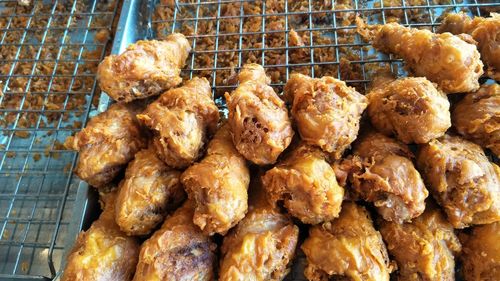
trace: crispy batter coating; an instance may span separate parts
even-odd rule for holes
[[[483,74],[483,64],[480,59],[480,55],[476,47],[473,42],[469,43],[470,36],[467,38],[456,36],[449,33],[436,34],[431,31],[405,27],[396,23],[391,23],[383,25],[375,25],[371,26],[367,25],[359,18],[357,18],[358,32],[364,39],[372,43],[375,48],[380,51],[397,55],[403,59],[415,76],[421,76],[425,77],[431,81],[437,83],[442,90],[447,93],[459,93],[475,91],[479,88],[478,78]]]
[[[414,219],[409,223],[399,224],[382,220],[380,228],[380,232],[386,243],[389,253],[395,260],[398,266],[397,280],[406,281],[455,281],[455,265],[454,256],[458,254],[461,250],[461,245],[456,235],[455,235],[453,226],[447,221],[444,215],[439,209],[428,205],[424,213],[420,216]]]
[[[484,85],[476,92],[468,94],[457,104],[452,114],[453,123],[458,132],[466,138],[471,140],[491,150],[498,157],[500,157],[500,84],[493,84],[491,85]]]
[[[105,58],[99,65],[97,71],[97,77],[100,88],[104,91],[112,98],[117,101],[129,102],[136,99],[141,99],[160,94],[162,92],[178,85],[183,81],[180,75],[181,68],[183,67],[191,49],[189,42],[183,34],[175,33],[166,37],[164,41],[150,40],[141,40],[128,46],[125,52],[119,55],[111,55]]]
[[[134,156],[136,152],[148,145],[135,115],[138,109],[136,105],[113,104],[104,112],[92,118],[84,129],[73,136],[68,137],[65,142],[65,147],[71,149],[79,151],[79,159],[76,167],[75,172],[80,178],[95,187],[102,187],[112,181]]]
[[[200,155],[200,151],[203,146],[208,134],[213,132],[216,128],[219,118],[219,114],[218,109],[211,97],[211,89],[208,81],[204,78],[198,78],[196,77],[186,82],[182,87],[169,90],[160,96],[157,100],[150,104],[142,114],[137,115],[137,118],[154,132],[153,144],[160,158],[167,163],[171,167],[180,169],[185,168],[195,161]]]
[[[138,259],[140,245],[134,237],[129,237],[119,229],[118,225],[114,222],[114,202],[116,195],[116,191],[107,196],[103,213],[100,215],[99,219],[94,222],[88,230],[80,233],[71,252],[68,257],[66,266],[61,280],[64,281],[127,281],[132,279]]]
[[[337,182],[334,170],[326,160],[322,151],[318,148],[302,144],[291,152],[286,158],[273,168],[265,173],[262,180],[264,187],[268,193],[267,197],[270,203],[274,205],[278,202],[283,202],[285,207],[290,214],[300,219],[303,223],[316,224],[336,218],[339,214],[344,194],[344,189]]]
[[[115,211],[115,219],[121,230],[130,235],[144,235],[148,234],[163,221],[167,212],[176,208],[182,201],[186,197],[180,181],[180,172],[173,169],[164,164],[155,154],[154,150],[150,148],[139,151],[135,156],[134,160],[130,162],[126,170],[125,177],[120,184]]]
[[[292,74],[284,88],[285,94],[290,101],[293,102],[291,113],[296,124],[302,140],[309,144],[319,146],[325,151],[332,154],[334,158],[339,159],[343,153],[356,138],[359,130],[359,123],[362,113],[367,106],[367,98],[359,93],[354,88],[347,86],[344,82],[332,77],[326,76],[319,79],[300,74]]]
[[[478,145],[456,136],[445,135],[441,138],[434,140],[427,144],[420,147],[417,159],[417,164],[433,196],[445,211],[449,220],[455,228],[462,228],[476,224],[487,224],[500,220],[500,168],[488,160],[483,151]]]
[[[345,161],[350,163],[350,174],[349,178],[352,184],[352,189],[354,194],[369,202],[373,203],[379,213],[385,220],[392,221],[399,223],[410,220],[422,214],[425,208],[425,200],[428,196],[428,192],[419,173],[415,168],[411,159],[414,157],[408,147],[404,144],[379,133],[369,132],[360,138],[354,149],[354,157]]]
[[[314,226],[309,229],[309,236],[301,246],[307,258],[307,265],[304,273],[307,279],[311,281],[346,280],[359,281],[389,281],[389,275],[392,270],[385,245],[379,232],[375,230],[371,219],[366,209],[351,202],[345,202],[339,217],[333,221]]]
[[[449,32],[453,34],[460,34],[465,33],[471,35],[472,37],[477,43],[481,58],[487,68],[487,75],[496,80],[500,80],[500,14],[496,13],[491,13],[491,17],[486,18],[482,17],[475,17],[472,20],[466,13],[461,12],[456,14],[447,14],[443,20],[438,30],[439,33],[444,32]]]
[[[200,227],[205,234],[212,235],[216,233],[224,234],[244,217],[248,208],[248,194],[247,192],[250,180],[250,175],[244,157],[241,156],[235,148],[232,142],[229,126],[226,124],[222,126],[208,145],[207,154],[201,161],[190,166],[182,175],[181,179],[190,199],[195,201],[194,223]]]
[[[450,111],[449,113],[450,104],[445,94],[440,90],[431,82],[423,77],[412,77],[395,79],[393,78],[380,77],[375,79],[371,90],[367,95],[369,103],[367,112],[374,127],[379,131],[386,135],[390,136],[394,135],[396,138],[405,143],[426,143],[435,138],[442,137],[451,125]]]
[[[210,281],[214,280],[214,267],[216,264],[216,256],[215,254],[216,246],[209,237],[203,234],[197,226],[193,224],[192,219],[194,211],[194,206],[191,201],[187,201],[183,206],[175,211],[173,215],[167,218],[161,228],[158,230],[147,240],[141,245],[139,260],[133,281],[157,281],[161,280],[178,281]]]
[[[271,164],[275,162],[280,154],[287,148],[291,141],[294,134],[285,104],[277,95],[269,84],[269,79],[266,75],[263,67],[256,64],[245,64],[238,76],[239,86],[230,94],[226,93],[225,97],[229,114],[229,122],[234,143],[237,150],[247,159],[258,165],[262,165]]]
[[[278,281],[283,279],[289,270],[290,262],[294,256],[299,234],[299,230],[288,216],[280,213],[278,209],[271,206],[265,199],[265,193],[260,186],[252,186],[253,197],[251,203],[250,210],[243,220],[225,236],[221,250],[222,256],[219,277],[219,281],[234,281],[238,280],[245,281],[249,280],[258,281]]]
[[[473,227],[472,235],[465,235],[463,241],[463,254],[461,255],[462,267],[462,271],[465,281],[495,281],[499,280],[500,272],[500,222],[495,222],[495,223]]]

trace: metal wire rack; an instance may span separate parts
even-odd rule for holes
[[[79,181],[71,175],[77,154],[64,150],[62,144],[66,137],[84,126],[90,111],[96,108],[92,102],[96,88],[95,71],[97,64],[105,55],[113,22],[118,10],[118,1],[74,0],[67,1],[51,0],[22,1],[28,3],[24,5],[12,0],[0,0],[0,223],[0,280],[11,280],[15,278],[38,279],[52,279],[60,268],[65,247],[72,244],[75,234],[69,231],[84,206],[77,195]]]

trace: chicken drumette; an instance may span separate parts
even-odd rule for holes
[[[65,142],[65,148],[72,149],[79,151],[79,159],[76,167],[75,172],[81,179],[98,188],[104,186],[113,180],[134,156],[136,152],[143,148],[147,145],[146,139],[135,116],[135,115],[141,108],[136,104],[112,104],[106,112],[101,113],[90,120],[85,128],[74,136],[69,137]]]
[[[111,55],[105,58],[100,64],[97,71],[97,75],[100,88],[116,101],[122,101],[129,102],[133,100],[145,98],[159,94],[168,89],[178,85],[183,81],[180,76],[180,72],[191,49],[190,45],[185,36],[179,33],[175,33],[166,37],[164,41],[150,40],[141,40],[129,46],[124,53],[117,55]]]
[[[456,106],[452,114],[452,118],[453,124],[459,133],[465,137],[491,150],[498,157],[500,157],[500,84],[493,84],[491,85],[484,85],[476,92],[467,94]]]
[[[340,158],[345,150],[355,139],[359,130],[359,123],[362,113],[367,106],[367,99],[353,88],[348,86],[344,82],[328,76],[319,79],[300,74],[292,74],[284,89],[287,99],[293,103],[291,113],[296,124],[301,137],[306,143],[320,147],[325,151],[333,155],[336,159]]]
[[[195,209],[193,221],[198,226],[208,235],[212,235],[216,233],[224,234],[244,217],[247,211],[248,203],[248,194],[247,192],[250,179],[249,171],[245,160],[234,147],[228,125],[222,126],[208,145],[207,154],[199,163],[195,163],[183,173],[181,179],[190,199],[195,202]]]
[[[449,33],[437,34],[431,32],[431,31],[405,27],[396,23],[391,23],[383,25],[375,25],[371,26],[367,25],[359,18],[357,18],[358,32],[364,39],[372,43],[375,48],[380,51],[393,54],[402,58],[415,76],[423,76],[435,83],[446,93],[459,93],[475,91],[479,88],[478,78],[483,74],[483,64],[480,59],[480,55],[476,47],[473,42],[469,43],[470,36],[466,38]]]
[[[230,94],[226,93],[225,97],[229,113],[229,122],[234,143],[237,150],[247,159],[258,165],[272,164],[276,161],[278,157],[287,147],[290,143],[294,134],[285,104],[277,95],[269,84],[269,79],[266,75],[263,67],[256,64],[245,64],[238,76],[239,86]]]
[[[211,88],[208,82],[205,78],[195,78],[186,82],[182,87],[169,90],[160,96],[157,100],[150,104],[142,114],[137,115],[137,118],[154,132],[153,144],[160,158],[170,166],[176,168],[186,168],[200,156],[200,151],[208,135],[215,130],[219,119],[219,114],[218,109],[211,97]]]
[[[309,236],[301,246],[307,258],[307,265],[304,273],[307,279],[311,281],[341,280],[372,281],[389,281],[390,272],[392,271],[392,266],[390,265],[386,247],[379,232],[375,230],[369,214],[364,207],[358,206],[354,203],[350,202],[345,202],[339,217],[331,222],[326,222],[321,225],[314,226],[309,229]]]
[[[429,143],[420,147],[418,155],[417,164],[431,192],[438,203],[444,210],[449,220],[455,228],[463,228],[475,224],[487,224],[500,220],[500,168],[488,160],[480,146],[456,136],[445,135],[441,138],[433,140]]]
[[[431,82],[425,78],[421,77],[412,77],[395,79],[387,74],[382,74],[375,78],[370,91],[367,96],[369,101],[368,109],[367,110],[372,124],[377,130],[389,136],[394,135],[396,138],[405,143],[426,143],[435,138],[441,137],[451,125],[450,114],[449,110],[450,104],[445,94],[440,90]]]
[[[159,224],[163,221],[167,212],[176,208],[182,201],[186,197],[180,181],[180,172],[169,167],[157,157],[152,148],[139,151],[135,156],[134,160],[130,162],[126,170],[125,177],[120,184],[115,211],[115,219],[121,230],[125,232],[129,235],[144,235],[148,234]]]

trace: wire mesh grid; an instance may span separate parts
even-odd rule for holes
[[[71,176],[77,153],[64,150],[62,145],[66,137],[83,127],[91,110],[95,108],[93,100],[96,87],[95,72],[97,64],[104,56],[118,7],[117,1],[78,0],[66,1],[51,0],[43,1],[22,1],[0,0],[0,221],[0,279],[23,275],[53,277],[59,269],[75,202],[76,188],[79,180]]]

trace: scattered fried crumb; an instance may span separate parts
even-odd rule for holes
[[[39,153],[34,153],[33,156],[34,161],[37,162],[41,159],[41,154]]]

